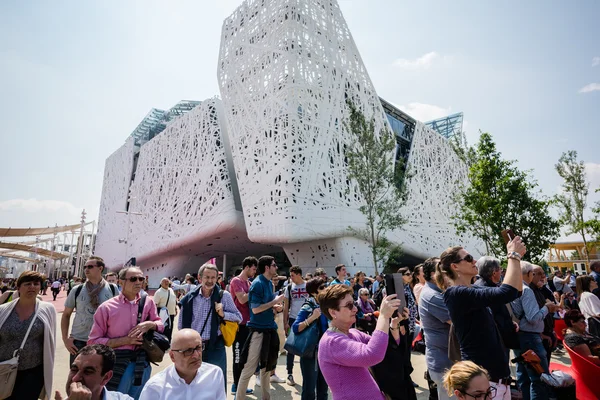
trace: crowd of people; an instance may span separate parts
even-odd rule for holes
[[[91,256],[84,265],[85,278],[50,282],[38,272],[26,270],[0,298],[0,376],[12,383],[10,371],[2,365],[16,359],[18,366],[10,399],[146,399],[225,399],[228,390],[241,400],[258,388],[262,399],[271,399],[271,383],[300,384],[302,400],[343,399],[416,399],[411,356],[414,344],[422,340],[431,399],[511,399],[510,350],[516,358],[517,383],[524,399],[553,399],[553,390],[540,379],[539,367],[548,374],[552,353],[565,346],[600,366],[600,300],[599,296],[600,262],[591,263],[591,275],[574,276],[557,271],[549,280],[543,268],[522,260],[527,247],[518,236],[507,244],[507,267],[503,269],[499,260],[486,256],[476,260],[464,247],[453,247],[413,268],[399,268],[403,283],[403,299],[387,292],[384,276],[369,277],[361,270],[351,277],[344,265],[335,266],[335,276],[330,277],[320,268],[306,275],[298,265],[290,268],[288,277],[280,275],[275,258],[268,256],[245,258],[236,276],[227,284],[214,264],[208,263],[183,279],[164,277],[153,296],[148,295],[147,281],[140,267],[128,266],[115,273],[106,271],[102,257]],[[53,372],[56,347],[56,312],[52,302],[41,301],[45,283],[52,291],[64,289],[68,292],[60,322],[61,339],[70,355],[71,368],[64,391],[54,391]],[[167,352],[172,364],[151,378],[154,353],[146,347],[157,338],[171,344]],[[286,344],[286,377],[280,378],[274,371]],[[555,320],[563,318],[567,327],[562,344],[555,336]],[[232,386],[227,388],[227,346],[232,346]],[[532,350],[540,359],[537,369],[520,357]],[[314,344],[295,355],[292,341]],[[302,382],[295,383],[293,368],[298,356]]]

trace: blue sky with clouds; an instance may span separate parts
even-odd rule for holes
[[[92,218],[97,218],[105,159],[116,150],[151,108],[169,108],[181,99],[201,100],[218,95],[216,69],[222,20],[240,4],[239,0],[199,1],[151,1],[53,2],[8,0],[0,3],[0,139],[1,159],[0,226],[28,226],[78,223],[80,210],[85,207]],[[465,113],[467,138],[474,144],[480,130],[491,132],[505,157],[518,160],[519,166],[532,171],[546,194],[553,195],[561,183],[553,167],[563,150],[574,149],[587,164],[592,188],[600,187],[600,62],[600,3],[590,0],[577,2],[539,1],[476,2],[470,1],[375,1],[340,0],[340,6],[379,95],[402,108],[417,119],[426,120],[461,111]]]

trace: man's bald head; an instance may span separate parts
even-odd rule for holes
[[[186,329],[182,329],[174,333],[172,339],[171,348],[176,349],[186,349],[192,347],[196,347],[193,344],[199,341],[202,342],[200,335],[196,330],[187,328]],[[193,345],[186,346],[191,343]]]

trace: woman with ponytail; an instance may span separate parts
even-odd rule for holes
[[[460,351],[462,360],[469,360],[483,367],[490,373],[490,383],[497,391],[497,399],[510,400],[510,376],[509,361],[501,337],[489,310],[489,306],[506,304],[518,298],[522,288],[522,276],[520,264],[520,259],[525,254],[526,249],[520,237],[516,237],[507,244],[508,269],[503,284],[498,287],[488,287],[472,286],[471,282],[478,272],[476,265],[476,261],[468,251],[459,246],[449,248],[442,253],[440,261],[436,267],[435,281],[443,292],[444,301],[448,309],[460,347]]]

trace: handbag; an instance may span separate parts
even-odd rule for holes
[[[33,325],[38,315],[39,309],[39,305],[38,305],[34,316],[29,326],[25,336],[21,344],[20,348],[15,350],[11,359],[1,362],[0,363],[0,399],[5,399],[11,396],[13,391],[18,370],[18,366],[20,353],[23,349]]]
[[[142,337],[142,343],[141,348],[146,352],[148,361],[157,364],[163,361],[165,352],[170,348],[170,342],[166,336],[154,330],[148,330]],[[143,310],[147,296],[143,295],[139,301],[138,310],[137,323],[139,324],[141,321]]]
[[[228,321],[221,318],[221,324],[220,328],[224,342],[225,346],[230,347],[235,340],[239,326],[237,322],[232,321]],[[222,289],[220,292],[220,299],[223,295]]]
[[[318,328],[319,321],[317,320],[310,325],[301,332],[295,334],[291,328],[285,343],[284,348],[287,351],[292,354],[302,357],[314,358],[315,352],[319,339],[319,326]]]

